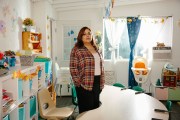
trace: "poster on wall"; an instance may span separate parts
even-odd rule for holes
[[[63,51],[64,55],[63,56],[64,60],[69,60],[70,58],[70,54],[71,50],[74,46],[74,45],[77,41],[77,37],[79,30],[84,26],[70,25],[64,25],[63,28],[63,43],[64,41],[63,46],[64,46],[63,49],[64,47]]]

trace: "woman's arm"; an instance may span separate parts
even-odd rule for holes
[[[75,86],[80,86],[81,82],[80,81],[79,72],[78,68],[79,64],[77,52],[77,49],[73,48],[70,55],[70,72],[72,77],[73,83],[74,81]]]

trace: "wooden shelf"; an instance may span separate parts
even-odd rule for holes
[[[33,50],[35,54],[36,53],[42,53],[41,41],[42,37],[41,33],[27,32],[22,32],[22,49],[25,50]]]
[[[43,71],[39,77],[37,73],[37,75],[33,77],[28,80],[21,80],[18,78],[16,78],[12,77],[15,71],[17,71],[15,72],[21,71],[22,74],[30,75],[37,72],[38,67],[40,67],[44,72],[45,66],[45,64],[43,63],[34,63],[34,65],[32,66],[18,66],[12,67],[10,68],[8,73],[0,77],[0,95],[6,94],[5,95],[9,96],[10,100],[5,101],[4,99],[2,102],[2,97],[1,95],[0,104],[1,102],[0,120],[1,120],[7,115],[9,115],[10,119],[13,120],[20,120],[19,105],[26,103],[24,108],[23,108],[25,111],[25,118],[26,120],[30,120],[31,119],[29,115],[27,114],[30,114],[32,108],[37,111],[38,111],[38,103],[37,101],[33,102],[36,104],[30,104],[30,99],[31,101],[32,96],[37,96],[38,91],[40,88],[38,87],[40,83],[43,86],[41,87],[45,87],[45,71],[44,73]],[[30,85],[30,80],[32,80],[32,85]],[[7,91],[3,93],[2,94],[3,89]],[[37,115],[37,113],[33,114],[36,115]]]
[[[28,41],[31,43],[40,43],[40,41],[30,41],[32,40]]]

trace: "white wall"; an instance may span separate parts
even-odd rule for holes
[[[57,46],[57,55],[58,59],[57,60],[59,65],[62,66],[69,66],[69,61],[64,61],[63,58],[63,33],[62,29],[63,25],[72,24],[77,25],[82,24],[91,28],[93,32],[97,31],[98,30],[102,31],[103,27],[102,26],[102,19],[103,15],[102,12],[102,8],[98,8],[100,9],[88,9],[81,11],[83,10],[71,11],[60,13],[58,14],[58,18],[56,22],[57,22]]]
[[[43,53],[41,53],[45,56],[50,57],[49,48],[48,50],[49,44],[47,43],[51,43],[49,41],[49,39],[47,39],[47,26],[48,22],[47,21],[47,17],[54,19],[58,19],[56,17],[56,13],[52,7],[52,5],[46,0],[42,1],[38,1],[33,3],[33,7],[32,11],[33,15],[32,15],[34,20],[36,21],[36,25],[37,29],[38,32],[42,33],[42,38],[41,45],[43,46],[42,49]]]
[[[1,26],[3,23],[4,27],[4,29],[0,28],[0,51],[11,50],[17,51],[18,50],[22,48],[22,21],[27,17],[31,17],[31,4],[30,0],[0,0],[0,22]]]
[[[172,55],[172,59],[170,62],[175,65],[173,66],[179,66],[180,68],[179,60],[180,62],[180,54],[178,54],[178,51],[180,51],[180,46],[179,48],[180,42],[179,40],[180,36],[180,26],[178,26],[178,21],[180,21],[180,1],[178,0],[166,0],[168,1],[149,3],[138,4],[132,5],[128,5],[124,6],[114,7],[112,11],[112,17],[133,16],[141,15],[142,16],[173,16],[174,20],[173,31],[173,42]],[[91,22],[91,28],[94,32],[98,30],[102,31],[103,27],[102,23],[103,19],[103,10],[104,9],[100,8],[98,9],[93,9],[81,10],[65,12],[60,12],[58,15],[58,19],[63,20],[90,20]],[[117,81],[121,82],[127,86],[128,84],[128,61],[119,61],[121,62],[117,62],[117,64],[115,68]],[[163,65],[168,61],[153,61],[150,66],[152,67],[151,75],[148,80],[152,82],[153,83],[155,83],[157,79],[161,77],[161,72]],[[62,40],[62,37],[58,37],[59,46],[57,50],[58,50],[58,57],[59,65],[62,66],[69,66],[68,62],[62,60],[62,50],[59,48],[62,48],[62,44],[60,44]],[[111,63],[107,61],[105,63],[105,70],[112,69],[112,66],[109,64]],[[148,88],[149,84],[147,84],[146,87],[148,91]],[[62,36],[62,33],[58,33],[58,34]]]

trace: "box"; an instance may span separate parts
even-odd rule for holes
[[[30,117],[32,118],[36,113],[36,96],[31,96],[30,99],[30,107],[29,105],[30,109]]]
[[[25,108],[23,107],[19,107],[19,120],[25,120]]]
[[[31,55],[22,55],[21,57],[20,55],[20,60],[21,66],[33,66],[35,57],[34,55],[30,56]]]
[[[22,99],[23,95],[23,87],[22,89],[23,85],[23,82],[20,78],[18,81],[18,98],[19,100]]]
[[[29,84],[30,92],[32,89],[33,81],[31,80],[29,80]]]
[[[167,100],[168,98],[168,87],[158,86],[159,87],[155,87],[155,98],[159,100]]]

